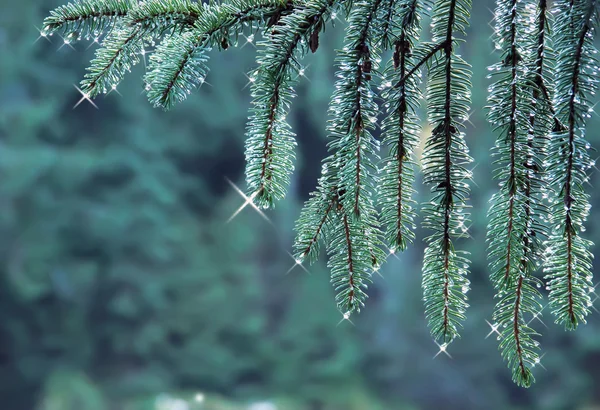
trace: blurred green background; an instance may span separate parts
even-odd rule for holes
[[[85,100],[73,110],[81,96],[75,88],[94,52],[88,41],[65,47],[59,38],[37,39],[43,17],[62,0],[0,1],[0,410],[318,410],[407,409],[600,409],[600,317],[595,311],[585,327],[571,334],[554,325],[548,311],[532,324],[542,332],[543,366],[536,369],[537,383],[528,391],[514,386],[497,350],[495,334],[489,336],[493,293],[487,278],[485,243],[485,212],[494,187],[488,154],[495,138],[485,121],[486,67],[497,59],[490,40],[493,1],[475,1],[469,40],[461,51],[474,67],[473,113],[466,133],[475,161],[472,238],[460,245],[473,253],[471,304],[462,338],[447,348],[452,359],[440,352],[426,330],[421,298],[420,277],[424,232],[418,231],[418,242],[399,257],[391,256],[371,289],[367,309],[353,319],[355,326],[339,319],[324,262],[302,269],[290,255],[294,224],[302,203],[314,187],[326,149],[326,111],[334,79],[333,50],[342,44],[343,24],[323,35],[319,52],[306,58],[308,80],[302,81],[290,117],[299,139],[295,176],[288,197],[267,214],[271,225],[249,206],[228,224],[227,220],[245,201],[226,180],[244,188],[244,128],[250,101],[245,74],[255,66],[253,45],[212,54],[208,83],[169,113],[151,107],[142,93],[142,64],[113,93],[95,100],[98,110]],[[586,236],[600,244],[599,215],[593,207]],[[588,135],[593,145],[600,146],[598,115],[590,121]],[[600,192],[591,187],[592,204],[600,204]]]

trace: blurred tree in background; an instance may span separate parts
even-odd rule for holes
[[[214,55],[209,82],[184,103],[167,113],[152,108],[140,93],[140,68],[115,91],[94,101],[98,108],[83,100],[75,87],[94,51],[82,42],[73,49],[56,38],[49,45],[36,28],[50,9],[64,2],[51,0],[11,2],[0,0],[0,238],[0,397],[4,408],[12,410],[51,410],[250,409],[254,410],[465,409],[591,409],[600,407],[600,322],[595,314],[578,333],[565,333],[546,315],[531,325],[544,329],[545,352],[534,389],[524,391],[512,385],[486,320],[491,320],[493,290],[488,282],[485,246],[485,208],[494,189],[487,155],[495,139],[485,121],[486,67],[495,60],[489,38],[492,0],[474,2],[473,23],[464,51],[474,70],[473,111],[467,137],[476,163],[472,239],[464,244],[473,254],[471,308],[462,340],[453,343],[446,357],[431,340],[423,319],[420,285],[421,240],[398,259],[392,254],[373,287],[369,309],[352,320],[356,326],[340,324],[324,264],[310,267],[310,276],[291,259],[292,223],[318,176],[320,159],[326,155],[324,127],[333,81],[332,49],[341,45],[342,26],[321,40],[327,44],[306,60],[308,81],[302,83],[291,117],[298,136],[300,157],[289,197],[268,214],[271,224],[249,207],[227,222],[244,201],[226,181],[226,177],[243,188],[243,139],[249,100],[246,73],[255,66],[253,45]],[[600,243],[599,218],[590,218],[589,238]],[[591,203],[600,205],[600,193],[594,191]],[[589,138],[597,148],[600,140],[592,131]],[[597,130],[598,118],[594,115],[589,130]]]

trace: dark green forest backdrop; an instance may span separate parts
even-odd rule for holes
[[[439,354],[425,326],[420,285],[423,233],[418,231],[418,242],[398,258],[391,256],[374,283],[366,311],[341,325],[324,263],[309,267],[310,276],[290,257],[294,221],[303,202],[316,183],[325,149],[326,111],[334,80],[333,49],[341,45],[342,23],[322,37],[320,51],[306,60],[308,80],[301,83],[291,116],[299,141],[297,166],[290,195],[267,214],[271,225],[250,207],[226,223],[244,201],[226,179],[244,188],[244,129],[250,100],[245,73],[254,67],[254,45],[213,54],[209,83],[169,113],[151,107],[142,93],[141,66],[116,91],[95,100],[98,110],[85,100],[73,110],[81,96],[76,88],[95,49],[87,41],[67,47],[57,38],[37,38],[43,17],[63,0],[0,1],[0,410],[188,410],[537,409],[600,409],[600,315],[594,312],[588,324],[572,334],[553,324],[549,312],[533,325],[544,333],[542,368],[535,369],[538,382],[529,390],[516,388],[501,360],[494,335],[488,337],[494,294],[486,276],[485,215],[493,189],[489,151],[495,139],[485,121],[487,67],[499,57],[492,52],[490,20],[493,1],[474,0],[472,27],[463,53],[474,68],[473,114],[466,135],[474,157],[473,223],[468,246],[473,255],[471,303],[464,333],[448,349],[453,359]],[[600,192],[590,187],[593,206],[587,237],[600,244]],[[596,114],[589,124],[588,139],[600,148],[599,118]],[[591,184],[600,185],[597,172]]]

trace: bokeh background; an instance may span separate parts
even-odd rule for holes
[[[303,269],[292,260],[293,225],[302,203],[314,187],[326,149],[326,112],[334,78],[333,51],[343,43],[343,22],[325,32],[318,53],[306,58],[306,73],[289,117],[298,135],[296,170],[288,197],[266,214],[271,224],[248,206],[227,224],[227,220],[245,201],[226,180],[244,189],[244,128],[250,101],[246,73],[255,67],[253,44],[212,55],[209,83],[169,113],[151,107],[141,92],[143,63],[113,92],[94,101],[98,109],[82,98],[76,88],[95,49],[88,41],[67,46],[58,38],[37,38],[43,17],[62,0],[0,0],[0,410],[253,410],[600,409],[600,315],[593,311],[588,324],[574,333],[566,333],[554,324],[548,310],[531,324],[542,332],[543,364],[535,371],[537,382],[530,390],[515,388],[497,350],[497,341],[486,320],[491,320],[493,293],[487,278],[485,236],[487,202],[495,188],[488,154],[495,138],[485,120],[487,66],[497,59],[490,40],[493,1],[474,0],[472,26],[461,52],[473,65],[473,109],[466,135],[474,157],[472,238],[460,245],[472,252],[470,307],[463,335],[447,349],[452,358],[440,352],[426,330],[419,281],[424,232],[419,230],[417,242],[404,254],[390,257],[370,291],[367,309],[349,322],[340,323],[324,262]],[[594,173],[589,191],[594,205],[586,236],[600,244],[598,174]],[[598,115],[591,118],[588,135],[593,145],[600,146]]]

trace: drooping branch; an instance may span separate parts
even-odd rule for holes
[[[467,215],[464,211],[469,190],[467,182],[471,174],[464,167],[471,162],[462,132],[458,128],[468,115],[468,104],[471,86],[468,65],[454,51],[457,33],[464,34],[468,21],[471,2],[467,0],[437,1],[434,11],[432,30],[433,44],[443,44],[443,55],[431,63],[429,72],[428,93],[429,116],[433,129],[431,137],[427,141],[423,155],[424,183],[430,186],[435,197],[423,205],[424,219],[423,226],[433,232],[427,239],[423,269],[423,286],[426,314],[433,337],[447,344],[456,338],[467,307],[466,296],[470,284],[466,277],[468,270],[468,261],[454,248],[453,239],[467,236]]]
[[[385,257],[381,247],[379,226],[373,200],[375,177],[371,161],[376,155],[376,142],[370,133],[376,119],[377,107],[374,102],[371,86],[373,74],[377,68],[378,52],[376,33],[380,33],[381,19],[377,11],[383,0],[368,0],[354,3],[346,33],[346,44],[338,54],[339,72],[330,106],[331,121],[328,128],[330,135],[329,147],[333,154],[324,161],[324,173],[319,182],[319,192],[328,192],[332,190],[337,193],[336,220],[326,241],[330,258],[329,263],[332,275],[332,282],[337,292],[336,300],[340,311],[348,315],[361,309],[366,298],[365,290],[373,269],[381,264]]]
[[[294,168],[295,136],[286,120],[298,79],[305,75],[300,59],[319,48],[327,22],[342,14],[348,19],[344,48],[337,54],[338,76],[330,106],[329,150],[317,188],[305,205],[296,226],[298,234],[294,246],[296,262],[314,261],[325,244],[338,307],[346,319],[364,306],[371,277],[385,259],[383,236],[390,250],[403,249],[414,239],[414,164],[420,137],[419,117],[421,71],[427,71],[427,103],[431,129],[422,154],[423,179],[433,196],[423,206],[424,226],[429,232],[423,265],[423,293],[426,315],[433,337],[444,345],[457,338],[467,307],[469,259],[458,249],[461,239],[468,238],[469,156],[461,126],[468,120],[471,90],[469,65],[456,52],[468,25],[471,0],[234,0],[202,2],[190,0],[74,0],[50,13],[41,34],[62,33],[65,43],[91,37],[102,44],[83,81],[83,92],[91,96],[113,89],[146,52],[144,46],[156,44],[145,79],[149,100],[165,109],[181,101],[206,79],[208,52],[212,49],[225,50],[237,44],[241,35],[255,29],[264,40],[259,42],[259,68],[251,73],[253,108],[248,127],[246,176],[252,198],[258,206],[268,207],[284,197]],[[553,33],[547,0],[498,0],[496,48],[503,51],[502,62],[493,66],[494,85],[490,93],[490,120],[499,136],[495,151],[499,189],[491,201],[488,236],[491,277],[498,300],[493,314],[500,333],[500,349],[518,385],[529,386],[533,381],[532,368],[539,363],[537,333],[528,326],[529,315],[537,316],[541,310],[536,270],[542,263],[541,240],[546,237],[546,267],[552,312],[567,329],[574,329],[589,313],[592,278],[590,242],[581,237],[590,206],[584,188],[591,165],[583,132],[592,106],[588,99],[596,92],[598,66],[592,41],[598,22],[598,0],[556,0],[557,30]],[[373,78],[379,77],[385,117],[381,128],[385,154],[379,167],[380,143],[373,137],[379,114]],[[431,17],[432,40],[419,43],[420,17]],[[382,74],[379,64],[383,50],[393,54]],[[542,203],[553,186],[551,213]],[[553,67],[552,45],[558,50],[557,67]],[[548,224],[555,228],[550,236],[545,232]]]
[[[547,218],[547,208],[541,204],[539,199],[542,194],[543,164],[545,157],[538,153],[545,153],[549,134],[552,129],[552,121],[558,122],[555,114],[546,84],[548,58],[546,58],[546,54],[551,52],[547,44],[547,36],[550,24],[547,0],[539,0],[529,13],[534,16],[536,24],[532,39],[534,66],[534,82],[535,86],[532,91],[530,122],[530,128],[528,137],[525,162],[526,172],[524,178],[524,189],[526,220],[526,230],[522,238],[523,246],[523,272],[527,273],[535,270],[541,263],[541,242],[540,237],[546,235],[546,229],[541,220]]]
[[[339,202],[338,190],[334,187],[328,188],[323,188],[327,183],[322,180],[327,178],[327,173],[321,178],[318,191],[311,194],[311,198],[306,202],[296,223],[295,229],[297,233],[294,243],[294,257],[301,261],[307,260],[312,263],[318,259],[320,251],[320,244],[323,242],[328,243],[330,240],[330,233],[333,229],[332,224],[335,219],[334,215]]]
[[[66,41],[77,40],[83,37],[89,39],[92,35],[96,43],[103,34],[106,35],[82,83],[82,89],[92,97],[115,88],[132,66],[138,63],[146,39],[159,37],[168,29],[190,29],[200,14],[199,4],[188,1],[182,1],[175,4],[164,0],[153,0],[140,3],[128,0],[81,0],[58,8],[44,22],[43,33],[63,32]]]
[[[495,15],[495,36],[496,48],[502,52],[502,61],[489,68],[497,79],[490,88],[488,121],[500,132],[493,152],[498,158],[495,162],[498,166],[494,177],[499,180],[500,190],[492,197],[489,215],[488,236],[491,273],[490,278],[496,290],[496,297],[500,299],[494,309],[494,320],[502,329],[502,341],[499,347],[513,374],[513,382],[528,388],[534,380],[531,370],[539,359],[538,344],[533,338],[536,334],[525,321],[525,314],[539,314],[541,306],[537,300],[540,296],[533,284],[537,284],[531,274],[536,265],[530,246],[535,239],[533,228],[535,222],[533,218],[532,173],[540,160],[538,147],[533,146],[536,106],[532,93],[536,93],[538,89],[531,86],[537,82],[531,80],[530,67],[535,60],[536,53],[531,53],[527,42],[519,42],[527,32],[529,22],[533,20],[531,10],[517,0],[504,1],[498,0]]]
[[[416,0],[395,1],[394,19],[401,21],[403,25],[397,29],[398,33],[392,31],[389,35],[395,38],[393,57],[385,72],[382,84],[386,113],[382,126],[384,144],[389,147],[389,156],[384,159],[384,166],[380,175],[379,188],[379,199],[382,207],[381,214],[382,225],[386,228],[386,241],[391,248],[403,250],[414,239],[415,219],[413,194],[414,172],[414,150],[418,144],[420,127],[418,118],[415,113],[421,94],[416,79],[412,77],[400,87],[391,87],[397,78],[404,78],[412,58],[412,48],[417,39],[420,13]]]
[[[258,57],[259,68],[251,75],[254,112],[248,124],[246,150],[247,167],[246,172],[250,192],[257,192],[256,201],[259,206],[270,207],[275,201],[283,198],[293,170],[294,146],[294,135],[286,118],[294,95],[293,90],[298,78],[304,75],[304,70],[299,61],[307,54],[309,46],[315,52],[318,45],[318,34],[334,10],[334,0],[319,0],[283,17],[279,16],[265,42],[261,43],[262,48]]]
[[[350,28],[347,37],[349,41],[339,54],[340,66],[340,79],[337,83],[330,110],[333,119],[329,128],[334,138],[330,146],[339,150],[342,156],[353,160],[345,160],[340,172],[339,188],[345,190],[345,194],[341,199],[347,210],[351,210],[358,218],[364,211],[373,212],[362,208],[368,207],[369,184],[373,182],[373,177],[369,170],[370,165],[368,155],[376,155],[375,141],[369,132],[376,120],[376,106],[371,95],[372,70],[378,68],[374,65],[378,57],[377,45],[370,36],[376,12],[382,0],[370,0],[350,16],[350,23],[358,26]],[[365,13],[359,16],[358,12]]]
[[[566,130],[559,130],[552,135],[549,150],[549,173],[552,177],[552,185],[557,187],[551,214],[551,223],[560,228],[553,230],[547,242],[550,255],[545,266],[550,292],[550,305],[558,323],[563,324],[566,329],[572,330],[585,321],[591,302],[588,290],[592,285],[591,255],[589,251],[590,242],[580,237],[590,208],[589,198],[583,187],[588,178],[586,171],[592,166],[587,150],[589,146],[583,135],[583,127],[590,108],[588,99],[597,89],[595,74],[597,66],[594,56],[593,36],[598,22],[598,5],[596,0],[557,1],[556,12],[565,17],[557,21],[556,45],[558,52],[556,72],[556,91],[555,106],[557,115],[567,126]]]

